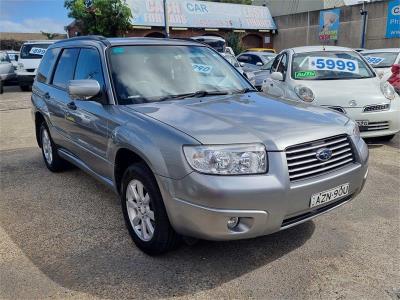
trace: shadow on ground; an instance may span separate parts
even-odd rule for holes
[[[185,295],[213,288],[267,264],[287,254],[304,244],[314,233],[314,222],[309,222],[288,230],[258,239],[229,242],[210,242],[202,241],[192,246],[183,245],[177,250],[164,256],[155,258],[144,255],[132,243],[124,226],[119,201],[116,195],[84,173],[75,169],[60,174],[51,174],[44,166],[39,150],[34,148],[1,152],[1,187],[3,192],[0,203],[0,224],[12,239],[32,262],[49,278],[65,288],[107,298],[132,297],[149,298]]]

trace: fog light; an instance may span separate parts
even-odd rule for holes
[[[239,218],[237,217],[231,217],[227,222],[227,226],[229,229],[233,229],[237,226],[239,222]]]

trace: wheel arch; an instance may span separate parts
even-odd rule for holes
[[[121,191],[122,178],[125,171],[129,166],[135,163],[142,163],[150,170],[155,180],[154,172],[150,166],[144,158],[135,151],[129,148],[122,147],[124,148],[119,148],[116,152],[114,162],[114,178],[115,188],[118,193],[122,192]]]

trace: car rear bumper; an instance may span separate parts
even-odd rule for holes
[[[280,152],[269,153],[270,167],[268,174],[255,176],[214,176],[201,174],[194,172],[179,180],[175,180],[158,176],[157,177],[171,223],[177,232],[189,236],[210,240],[226,240],[250,238],[269,234],[304,222],[351,200],[362,190],[368,173],[368,151],[366,151],[358,161],[344,167],[320,176],[295,182],[290,182],[288,176],[284,153]],[[313,194],[336,187],[349,182],[349,195],[310,209],[310,199]],[[232,217],[239,217],[239,225],[232,230],[227,227],[227,222]]]

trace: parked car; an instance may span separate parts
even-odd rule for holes
[[[14,67],[14,69],[17,69],[18,66],[19,52],[14,50],[7,50],[6,52],[8,55],[10,59],[12,64]]]
[[[18,79],[19,85],[22,91],[30,91],[31,87],[39,65],[40,61],[45,53],[47,48],[52,44],[56,42],[56,40],[45,40],[41,41],[29,41],[23,44],[20,51],[20,56],[18,62],[18,66],[16,71]]]
[[[40,65],[32,90],[33,115],[38,144],[42,150],[44,162],[50,171],[61,171],[67,161],[81,168],[110,187],[120,195],[123,213],[130,235],[139,248],[151,255],[163,253],[177,245],[181,235],[212,240],[228,240],[250,238],[265,235],[294,226],[342,205],[355,197],[362,189],[368,173],[368,148],[360,137],[357,124],[344,115],[305,103],[272,99],[256,91],[234,68],[213,49],[195,42],[171,39],[78,37],[55,43],[49,47]]]
[[[262,66],[260,70],[254,71],[255,80],[255,84],[254,84],[257,89],[257,90],[262,91],[262,86],[266,80],[271,75],[270,70],[272,66],[274,59],[271,59],[271,60]]]
[[[208,45],[220,53],[225,53],[226,47],[226,41],[222,37],[212,36],[194,36],[190,38],[197,41]]]
[[[242,74],[248,79],[253,86],[256,84],[254,72],[245,72],[237,60],[235,56],[234,56],[229,53],[221,53],[222,56],[226,59]]]
[[[271,74],[263,86],[263,91],[270,96],[282,97],[328,107],[347,115],[358,123],[362,137],[382,137],[389,140],[400,130],[400,99],[390,84],[380,80],[370,65],[356,52],[349,48],[329,46],[309,46],[283,50],[275,59],[270,70]]]
[[[272,53],[276,53],[276,50],[272,48],[250,48],[244,51],[247,52],[259,52]]]
[[[241,63],[241,65],[246,72],[249,71],[255,71],[259,70],[267,63],[277,55],[272,53],[256,52],[244,52],[237,56],[237,60]]]
[[[400,48],[388,48],[384,49],[378,49],[362,51],[361,53],[367,61],[371,64],[383,81],[386,81],[391,75],[391,69],[392,65],[396,64],[400,64]]]
[[[3,86],[5,82],[14,78],[15,78],[15,75],[14,68],[8,55],[5,51],[0,51],[0,93],[3,93]]]
[[[399,95],[400,95],[400,64],[394,64],[391,69],[392,74],[391,75],[388,80],[388,81],[394,88]]]

